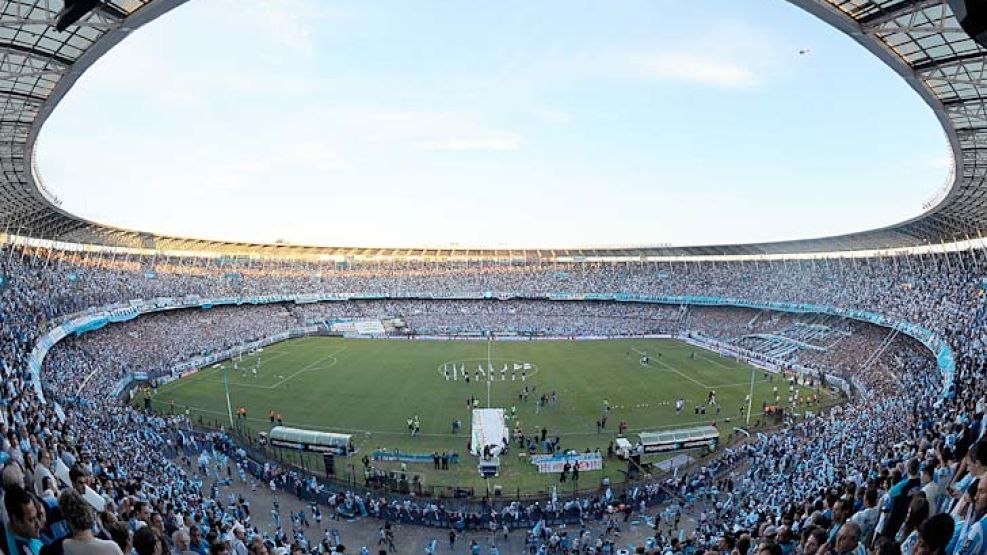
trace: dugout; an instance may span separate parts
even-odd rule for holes
[[[638,444],[631,449],[627,449],[629,441],[617,442],[618,454],[624,458],[636,451],[639,454],[661,453],[702,448],[706,448],[710,451],[714,450],[718,444],[720,433],[715,426],[700,426],[696,427],[652,432],[642,432],[638,434]],[[626,449],[626,453],[619,452]]]
[[[280,426],[276,426],[269,432],[260,432],[261,444],[265,443],[273,447],[345,456],[354,452],[351,435],[316,431]]]

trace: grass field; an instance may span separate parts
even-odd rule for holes
[[[562,448],[606,450],[621,420],[628,422],[630,433],[705,424],[716,419],[724,436],[732,431],[751,385],[752,367],[674,340],[636,339],[596,341],[425,341],[371,340],[310,337],[279,343],[263,350],[257,375],[251,371],[256,362],[245,356],[235,371],[230,361],[159,388],[154,399],[155,410],[185,410],[215,421],[229,423],[223,373],[227,374],[231,404],[248,408],[248,425],[254,432],[269,429],[268,410],[282,412],[286,426],[353,434],[360,453],[346,461],[337,461],[337,472],[349,473],[351,463],[359,480],[361,473],[360,457],[380,447],[420,453],[447,450],[460,453],[460,463],[447,471],[434,471],[431,464],[409,464],[409,472],[420,472],[429,486],[469,486],[483,492],[485,485],[476,470],[476,459],[466,454],[471,414],[466,401],[472,394],[486,407],[489,384],[490,406],[509,409],[514,405],[523,431],[528,436],[545,427],[550,437],[560,435]],[[506,493],[546,493],[559,476],[538,474],[533,464],[518,458],[516,448],[502,462],[502,472],[490,485],[502,485]],[[753,403],[756,419],[763,400],[773,402],[775,386],[784,400],[788,385],[777,376],[770,383],[761,371],[755,373]],[[486,369],[488,362],[497,370],[494,382],[445,379],[442,366],[463,363],[472,376],[479,363]],[[626,464],[613,462],[600,471],[583,473],[580,488],[594,487],[604,475],[619,483]],[[534,394],[525,404],[517,398],[522,386],[536,387],[536,394],[557,392],[558,404],[537,411]],[[693,406],[705,403],[709,391],[714,389],[723,411],[719,417],[711,408],[705,417],[694,415]],[[519,371],[512,382],[510,369],[502,382],[499,369],[517,363],[531,364],[523,383]],[[604,398],[611,406],[605,431],[598,433],[595,422],[603,414]],[[410,437],[406,420],[418,414],[422,428],[418,437]],[[679,396],[687,400],[686,409],[677,414],[673,403]],[[452,433],[452,421],[462,419],[463,429],[457,436]],[[650,364],[641,364],[641,351],[650,354]],[[398,463],[378,464],[380,468],[394,468]],[[321,467],[314,456],[307,463]],[[507,422],[512,431],[517,421]]]

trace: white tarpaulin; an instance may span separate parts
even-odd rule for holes
[[[508,429],[505,424],[504,409],[474,409],[472,415],[472,441],[471,446],[473,455],[482,456],[484,446],[491,446],[491,454],[499,455],[508,437]]]

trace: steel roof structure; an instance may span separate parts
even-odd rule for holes
[[[899,74],[929,105],[943,126],[954,156],[953,177],[920,216],[885,228],[816,239],[749,244],[684,247],[637,247],[633,248],[509,250],[499,249],[417,249],[320,247],[222,242],[163,236],[140,231],[120,229],[81,219],[61,209],[59,200],[44,188],[34,166],[35,145],[42,124],[82,73],[129,33],[188,0],[109,0],[63,33],[54,30],[54,20],[64,0],[0,0],[0,230],[23,236],[76,243],[162,250],[192,250],[279,256],[417,256],[491,258],[517,255],[534,258],[610,256],[615,257],[720,255],[762,255],[882,249],[945,243],[983,236],[987,228],[987,51],[976,44],[960,27],[945,0],[788,0],[850,36]]]

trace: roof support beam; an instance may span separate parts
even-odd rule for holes
[[[875,27],[904,15],[910,13],[936,5],[946,5],[946,0],[905,0],[886,10],[880,10],[869,15],[857,19],[858,22],[865,31],[871,31]]]
[[[985,57],[985,53],[977,51],[946,58],[934,59],[913,65],[912,68],[917,73],[921,73],[928,70],[936,69],[940,69],[973,60],[978,60],[982,61]]]
[[[13,19],[11,20],[0,20],[0,28],[13,29],[18,29],[26,25],[35,25],[47,27],[54,27],[56,23],[56,19],[29,19],[19,20]],[[74,27],[85,27],[105,30],[113,28],[120,24],[117,22],[81,21],[71,26]]]
[[[40,96],[35,95],[18,91],[10,90],[0,90],[0,98],[5,97],[13,97],[43,103],[46,99],[46,97]]]
[[[75,61],[53,53],[33,49],[27,46],[13,43],[6,42],[0,44],[0,52],[7,52],[16,53],[32,57],[43,61],[54,62],[64,67],[70,67]]]

